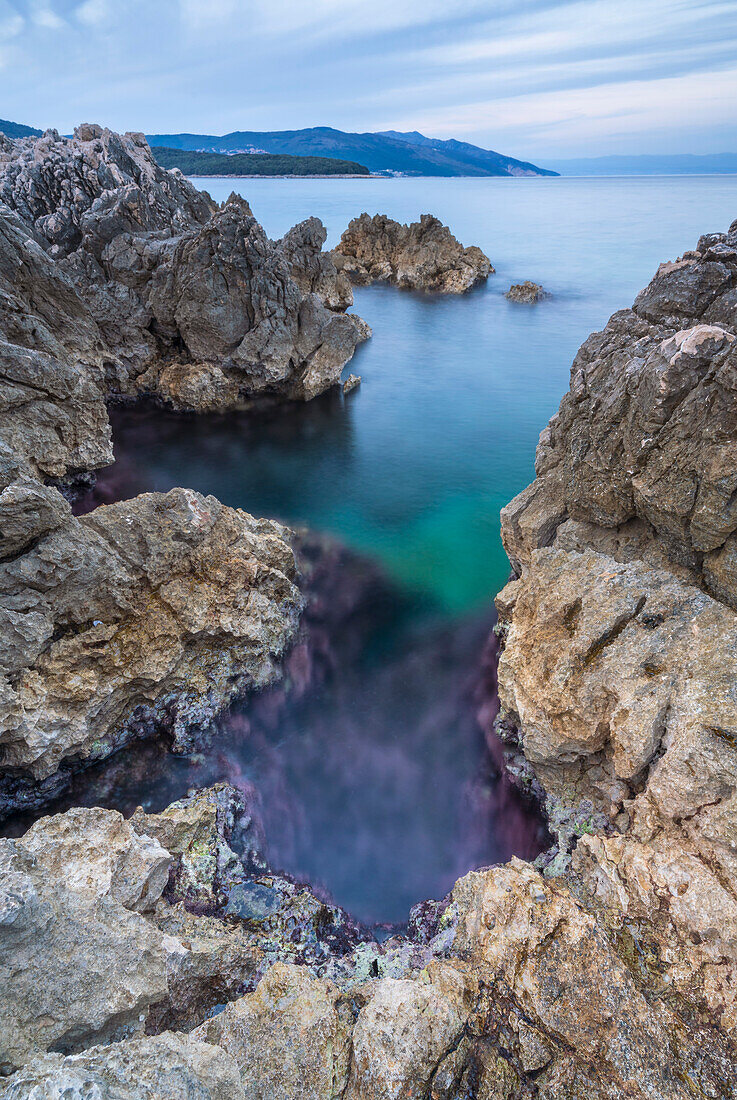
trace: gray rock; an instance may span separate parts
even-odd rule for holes
[[[297,284],[302,294],[316,293],[328,308],[342,312],[353,304],[353,295],[350,282],[344,274],[339,274],[331,254],[322,251],[328,233],[319,218],[312,217],[292,227],[278,243],[288,262],[291,276]]]
[[[717,264],[709,258],[716,245],[714,236],[687,259],[663,266],[632,308],[613,315],[604,331],[590,336],[573,363],[570,391],[540,438],[536,460],[537,481],[502,511],[502,534],[509,557],[517,571],[524,567],[534,549],[563,539],[565,545],[583,537],[585,544],[626,561],[636,556],[653,564],[667,563],[680,577],[686,576],[737,608],[733,534],[737,528],[737,401],[737,340],[734,316],[727,307],[731,283],[737,276],[737,260],[729,259],[737,234],[737,226],[718,239],[725,260]],[[722,324],[709,321],[718,314]]]
[[[0,151],[0,198],[26,223],[27,231],[47,253],[83,302],[96,339],[97,363],[106,365],[102,393],[151,393],[177,407],[198,411],[246,406],[255,396],[306,401],[335,384],[361,336],[354,323],[332,313],[350,304],[350,289],[345,278],[337,275],[332,259],[321,252],[325,232],[316,218],[294,228],[280,246],[269,242],[245,201],[233,195],[220,209],[176,170],[166,171],[158,167],[142,134],[120,135],[93,125],[82,125],[69,140],[49,130],[43,137],[5,141]]]
[[[47,1054],[35,1058],[0,1089],[1,1100],[56,1100],[62,1096],[66,1100],[194,1100],[245,1100],[235,1062],[220,1048],[209,1046],[188,1036],[164,1033],[158,1036],[132,1040],[128,1042],[95,1047],[75,1055]]]

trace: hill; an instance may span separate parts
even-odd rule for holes
[[[202,176],[286,176],[369,175],[369,169],[364,165],[351,161],[325,157],[276,154],[241,153],[229,154],[192,151],[152,145],[152,153],[159,164],[165,168],[178,168],[187,175]]]
[[[610,175],[733,174],[737,173],[737,154],[733,153],[702,155],[678,154],[670,155],[640,155],[634,156],[616,155],[594,158],[579,158],[555,160],[549,163],[560,175],[592,175],[601,176]]]
[[[0,119],[0,132],[4,133],[7,137],[13,139],[30,136],[41,136],[42,131],[38,129],[6,120]]]
[[[555,175],[552,171],[462,142],[431,139],[419,134],[348,133],[328,127],[317,127],[301,130],[260,132],[256,131],[237,131],[221,136],[186,133],[146,135],[152,146],[222,153],[247,153],[253,146],[272,154],[284,154],[296,156],[318,156],[355,161],[368,167],[371,172],[396,173],[420,176],[465,176]]]

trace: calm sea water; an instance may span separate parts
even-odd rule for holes
[[[737,177],[589,179],[311,180],[198,180],[218,201],[238,189],[273,238],[312,213],[323,219],[333,245],[351,218],[366,209],[407,221],[431,211],[447,223],[463,243],[481,245],[497,270],[484,287],[462,297],[430,297],[380,286],[355,291],[355,308],[374,328],[374,339],[359,349],[349,369],[362,375],[363,385],[344,400],[327,399],[260,424],[231,423],[220,433],[207,418],[178,431],[172,424],[145,451],[145,478],[152,489],[187,484],[248,510],[323,529],[380,558],[395,578],[423,587],[450,612],[458,613],[488,602],[505,581],[508,568],[498,535],[500,508],[532,479],[536,439],[568,387],[570,364],[580,343],[618,308],[627,307],[661,262],[691,247],[702,232],[725,228],[737,214]],[[540,281],[554,297],[533,307],[510,303],[503,297],[512,282]],[[135,417],[121,417],[118,426],[119,451],[137,452]]]
[[[705,231],[723,229],[737,216],[737,177],[459,180],[202,180],[217,200],[238,188],[273,238],[312,213],[323,218],[333,244],[354,214],[383,212],[404,221],[434,212],[466,243],[480,244],[497,268],[487,285],[463,297],[440,299],[378,286],[355,291],[355,309],[371,323],[375,337],[358,351],[349,369],[363,376],[363,385],[345,399],[339,393],[265,416],[183,418],[137,409],[113,413],[117,466],[101,479],[102,499],[185,484],[250,511],[326,531],[377,560],[404,592],[395,617],[389,616],[379,646],[343,667],[315,698],[293,706],[273,729],[260,733],[243,713],[231,716],[229,732],[209,758],[119,769],[127,778],[76,792],[74,799],[157,809],[193,786],[224,778],[253,785],[261,801],[268,853],[274,864],[323,885],[338,901],[366,920],[401,920],[415,900],[442,896],[457,876],[472,867],[536,851],[537,823],[510,803],[486,759],[470,682],[489,622],[490,601],[509,573],[499,536],[499,509],[532,479],[536,440],[568,386],[570,364],[580,343],[618,308],[628,306],[662,261],[679,255]],[[512,281],[540,281],[554,296],[535,306],[512,305],[503,296]]]

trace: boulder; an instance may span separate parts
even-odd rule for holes
[[[507,292],[505,296],[509,300],[525,304],[534,304],[543,299],[550,297],[549,292],[545,291],[541,285],[530,281],[526,281],[519,284],[513,284]]]
[[[129,740],[156,731],[166,730],[175,748],[187,750],[191,729],[204,727],[238,692],[263,686],[276,676],[279,658],[294,635],[301,608],[294,557],[285,529],[185,489],[162,494],[147,494],[76,518],[59,507],[48,514],[51,530],[38,531],[36,541],[23,554],[0,563],[0,631],[4,642],[0,667],[0,744],[2,748],[2,810],[48,798],[59,773],[105,757]],[[21,489],[15,483],[15,512]]]
[[[223,1048],[238,1066],[245,1095],[248,1099],[337,1100],[344,1095],[350,1054],[350,1037],[353,1021],[349,1005],[340,1003],[340,992],[329,983],[313,976],[303,967],[276,963],[266,974],[253,993],[232,1003],[193,1032],[192,1037]]]
[[[1,1100],[50,1100],[59,1096],[75,1100],[88,1097],[98,1100],[222,1100],[245,1100],[237,1068],[224,1051],[183,1035],[164,1033],[158,1036],[137,1039],[122,1043],[94,1047],[75,1055],[49,1054],[36,1057],[0,1088]]]
[[[476,246],[463,247],[438,219],[426,213],[419,221],[405,226],[381,214],[371,216],[365,213],[352,220],[332,254],[338,271],[357,286],[377,281],[386,281],[398,287],[443,293],[463,293],[484,280],[494,270],[485,254]]]

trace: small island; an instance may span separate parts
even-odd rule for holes
[[[231,154],[186,150],[157,146],[151,150],[158,164],[165,169],[177,168],[189,176],[250,177],[301,176],[310,177],[333,176],[367,176],[371,174],[367,167],[354,161],[327,157],[261,153],[241,153]]]

